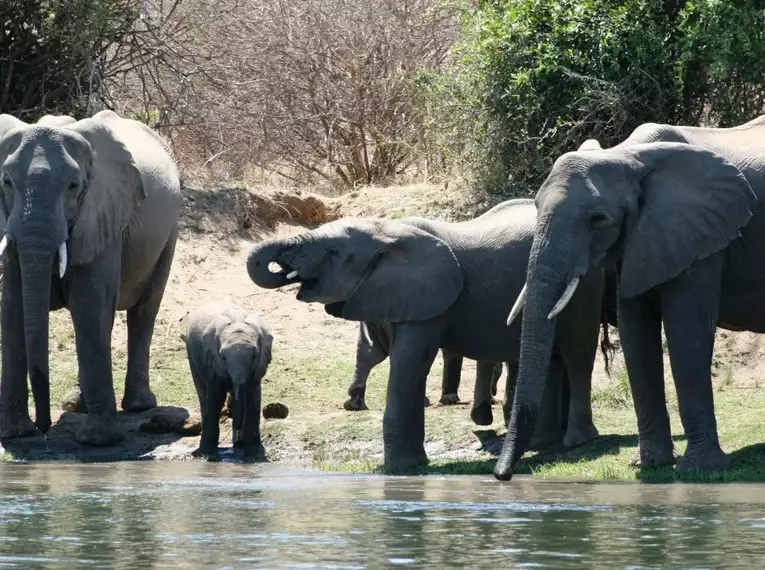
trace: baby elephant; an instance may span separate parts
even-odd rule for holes
[[[218,455],[219,423],[222,409],[228,394],[233,394],[232,408],[233,446],[243,451],[246,457],[261,459],[265,458],[265,451],[262,444],[260,434],[261,383],[271,359],[272,337],[257,315],[245,311],[226,300],[208,304],[188,314],[188,327],[186,335],[182,337],[186,344],[190,367],[198,395],[202,414],[202,433],[200,446],[194,455],[209,457]]]

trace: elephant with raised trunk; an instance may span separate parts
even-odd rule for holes
[[[348,411],[368,410],[365,399],[367,381],[372,369],[389,357],[393,330],[391,323],[381,323],[361,322],[359,326],[354,377],[348,391],[349,398],[344,402],[344,408]],[[477,425],[490,425],[493,421],[491,409],[492,398],[497,394],[497,386],[502,370],[502,364],[480,361],[476,365],[476,379],[471,417]],[[460,385],[463,360],[463,356],[442,348],[443,366],[441,396],[439,401],[440,405],[454,405],[460,402],[458,391]],[[427,397],[424,402],[425,406],[431,405]]]
[[[524,291],[516,305],[525,305],[517,394],[503,451],[494,471],[498,479],[508,480],[526,448],[532,432],[553,346],[550,338],[557,322],[551,312],[582,286],[584,275],[601,264],[615,269],[618,280],[618,325],[636,412],[639,435],[639,451],[632,463],[644,466],[667,466],[676,462],[665,395],[661,331],[663,326],[688,448],[677,462],[677,470],[727,468],[730,460],[722,450],[718,438],[710,373],[716,327],[765,333],[765,203],[765,115],[740,127],[720,129],[647,124],[637,128],[622,144],[603,150],[596,141],[589,141],[586,149],[560,156],[536,197],[538,218]]]
[[[168,146],[152,129],[106,110],[80,122],[54,116],[31,126],[8,115],[0,115],[0,224],[4,274],[2,297],[2,376],[0,380],[0,437],[18,437],[46,431],[51,427],[48,340],[49,311],[67,307],[72,315],[79,368],[78,378],[89,416],[75,436],[77,441],[97,445],[110,445],[123,437],[116,424],[116,406],[112,376],[111,335],[115,310],[127,310],[128,358],[122,409],[135,412],[156,406],[156,399],[149,389],[149,353],[155,320],[172,263],[177,235],[177,222],[182,202],[178,169]],[[27,373],[35,401],[35,423],[30,420],[27,405]]]
[[[267,289],[299,284],[297,300],[324,304],[328,314],[349,320],[391,324],[392,328],[389,383],[383,423],[385,468],[406,469],[422,465],[426,460],[424,448],[424,412],[425,380],[440,347],[472,359],[491,362],[514,362],[519,358],[520,322],[508,327],[505,321],[513,300],[507,292],[521,292],[536,221],[536,210],[531,200],[514,200],[500,204],[474,220],[458,223],[447,223],[415,218],[397,221],[378,219],[342,219],[289,239],[263,241],[252,249],[247,264],[249,275],[256,284]],[[604,272],[596,267],[588,273],[558,321],[558,328],[550,336],[565,365],[571,387],[570,413],[564,444],[576,445],[592,439],[597,433],[591,415],[590,385],[599,329]]]

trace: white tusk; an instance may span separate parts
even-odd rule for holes
[[[7,235],[4,235],[1,242],[0,240],[0,255],[1,257],[4,253],[6,249],[8,244],[8,240]]]
[[[58,249],[59,261],[59,277],[63,278],[65,274],[67,266],[67,252],[66,243],[65,241],[60,244]]]
[[[288,279],[291,279],[299,275],[297,271],[293,271],[286,275],[287,280]]]
[[[520,313],[524,305],[527,292],[527,287],[525,283],[518,297],[515,302],[507,319],[506,324],[508,326],[510,326]]]
[[[368,344],[370,348],[371,349],[374,345],[374,344],[369,333],[368,328],[365,322],[361,321],[360,325],[362,333]]]
[[[548,316],[550,320],[557,316],[566,306],[574,295],[580,279],[579,277],[574,277],[568,284],[564,292]]]

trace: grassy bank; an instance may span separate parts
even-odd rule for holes
[[[282,402],[291,410],[287,419],[263,422],[264,441],[271,461],[309,465],[329,470],[377,472],[382,461],[382,420],[389,363],[380,364],[370,376],[367,396],[368,412],[348,413],[341,408],[353,373],[357,324],[329,317],[321,307],[297,302],[294,290],[268,291],[254,287],[243,268],[251,243],[268,235],[295,235],[305,228],[281,223],[269,229],[254,228],[248,236],[220,226],[223,221],[237,219],[232,212],[200,210],[201,194],[190,201],[185,220],[195,220],[182,234],[154,336],[151,367],[152,387],[161,405],[182,406],[198,415],[198,405],[180,333],[180,317],[200,303],[227,296],[247,309],[259,313],[275,337],[273,360],[263,387],[263,403]],[[765,353],[757,334],[720,332],[713,369],[718,426],[724,450],[733,454],[733,468],[725,473],[686,474],[685,479],[757,481],[765,480],[765,454],[759,453],[765,438],[765,391],[760,389],[759,379],[765,371]],[[600,359],[595,365],[593,402],[596,425],[602,435],[594,442],[577,449],[528,454],[517,471],[543,477],[560,477],[593,480],[675,480],[674,469],[638,470],[628,466],[636,450],[636,423],[623,362],[617,353],[611,378],[606,376]],[[448,407],[436,405],[426,409],[426,450],[432,461],[425,472],[491,474],[495,458],[482,450],[469,415],[469,403]],[[76,382],[77,369],[72,326],[67,311],[59,311],[51,315],[50,357],[54,407]],[[401,190],[395,206],[408,214],[431,215],[445,203],[455,208],[456,201],[437,195],[438,188],[414,187]],[[117,402],[121,400],[126,361],[125,314],[118,312],[113,335],[113,361]],[[367,190],[339,199],[342,215],[380,215],[381,193]],[[685,446],[667,363],[668,400],[677,449],[681,453]],[[442,361],[439,354],[428,381],[427,394],[434,404],[439,399]],[[468,403],[472,398],[475,364],[466,360],[459,395]],[[207,199],[206,208],[220,203],[236,209],[239,201]],[[502,434],[501,407],[496,405],[493,429]],[[230,431],[226,425],[221,431],[222,445],[228,445]]]

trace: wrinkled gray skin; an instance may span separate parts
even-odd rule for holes
[[[226,300],[207,304],[189,314],[187,332],[184,337],[191,371],[199,399],[202,416],[202,433],[200,446],[194,455],[213,458],[218,456],[219,430],[220,416],[228,394],[232,396],[231,405],[234,447],[242,449],[246,457],[265,459],[265,453],[260,434],[261,384],[271,360],[272,336],[257,315],[249,313]]]
[[[181,199],[178,169],[167,144],[146,126],[107,111],[74,123],[66,117],[47,117],[36,125],[28,125],[8,115],[0,115],[0,232],[9,242],[3,258],[4,280],[2,295],[2,378],[0,382],[0,437],[19,437],[47,431],[51,424],[48,351],[48,311],[68,307],[73,320],[79,367],[79,380],[89,416],[75,437],[79,442],[97,445],[110,445],[123,437],[116,424],[116,406],[112,376],[111,334],[115,310],[127,310],[128,360],[122,409],[135,412],[156,406],[156,399],[149,389],[149,350],[155,321],[174,253]],[[30,420],[27,408],[27,373],[35,400],[35,424]]]
[[[508,297],[508,292],[519,293],[525,280],[525,271],[536,222],[536,211],[531,200],[518,200],[502,203],[475,220],[459,223],[445,223],[418,219],[403,221],[372,219],[344,219],[292,238],[263,242],[252,249],[247,264],[250,277],[260,287],[273,288],[299,283],[298,301],[323,303],[328,314],[350,320],[392,324],[393,329],[389,380],[383,424],[385,465],[388,470],[410,469],[426,462],[424,447],[424,410],[425,380],[439,348],[444,348],[478,361],[509,362],[519,359],[520,321],[506,327],[506,319],[515,296]],[[590,383],[600,319],[603,271],[596,267],[583,280],[582,286],[558,321],[558,329],[551,337],[566,366],[571,386],[571,405],[565,443],[570,446],[592,439],[597,433],[591,418]]]
[[[730,461],[719,446],[710,374],[716,326],[732,330],[765,331],[765,203],[765,117],[728,130],[648,124],[638,127],[626,141],[610,149],[600,149],[596,141],[589,142],[590,149],[561,155],[535,198],[539,215],[528,271],[518,391],[503,452],[494,473],[501,480],[509,480],[529,441],[552,346],[550,335],[557,322],[546,317],[571,280],[601,263],[615,268],[618,276],[618,319],[620,336],[630,381],[639,431],[639,452],[632,462],[647,467],[676,463],[665,397],[661,331],[664,327],[687,447],[677,464],[679,470],[727,468]]]
[[[390,353],[390,345],[393,329],[389,323],[371,323],[361,322],[359,326],[354,377],[348,391],[349,399],[343,404],[346,411],[360,411],[368,409],[365,400],[366,385],[371,370],[386,359]],[[442,394],[439,401],[440,405],[455,405],[459,403],[458,389],[461,382],[462,356],[451,351],[442,349],[444,363],[442,379]],[[491,404],[491,397],[497,394],[497,384],[502,371],[502,364],[479,362],[476,371],[476,394],[481,394],[481,402],[487,392],[489,396],[489,404]],[[429,407],[430,403],[426,396],[424,405]],[[479,423],[479,425],[489,425],[491,420],[486,423]]]

